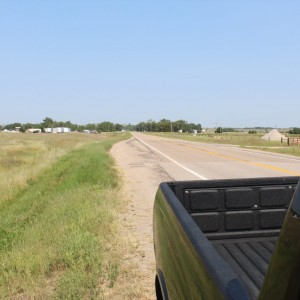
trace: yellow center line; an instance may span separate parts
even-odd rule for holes
[[[267,169],[269,169],[281,172],[286,173],[291,175],[300,176],[300,174],[296,172],[286,169],[274,166],[261,163],[257,163],[250,161],[242,159],[227,155],[217,152],[194,147],[182,144],[178,144],[184,147],[190,148],[190,149],[207,153],[208,154],[214,156],[222,157],[230,160],[234,160],[240,162],[250,165]]]

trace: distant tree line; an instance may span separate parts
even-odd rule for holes
[[[272,127],[245,127],[245,129],[254,129],[262,131],[267,131]]]
[[[25,132],[28,129],[37,128],[44,130],[45,128],[66,127],[71,129],[71,131],[77,131],[82,132],[83,130],[87,130],[101,132],[116,132],[124,130],[130,131],[153,132],[176,132],[180,131],[188,133],[192,133],[194,129],[201,133],[202,129],[201,124],[190,123],[184,120],[179,120],[173,121],[166,119],[162,119],[159,121],[149,120],[145,122],[140,122],[136,125],[130,124],[123,124],[106,121],[98,123],[91,123],[83,125],[76,124],[69,121],[56,121],[49,117],[45,117],[41,123],[25,123],[23,124],[18,122],[4,125],[0,125],[0,130],[15,130],[18,126],[21,132]],[[241,130],[233,128],[227,127],[217,127],[214,133],[238,132]],[[267,127],[257,127],[251,128],[245,127],[245,129],[252,129],[247,132],[250,134],[256,134],[258,130],[267,129]],[[300,128],[294,127],[287,133],[292,134],[300,134]]]
[[[242,130],[234,129],[236,128],[226,127],[217,127],[215,131],[215,133],[220,133],[235,132],[239,132]]]
[[[46,128],[65,127],[70,128],[72,132],[73,131],[94,130],[100,132],[111,132],[120,131],[125,127],[122,125],[117,123],[117,124],[110,122],[106,121],[101,123],[81,125],[75,124],[69,121],[56,121],[51,118],[47,117],[40,123],[26,123],[22,124],[17,122],[17,123],[8,124],[0,127],[1,130],[5,129],[10,130],[15,130],[17,126],[18,127],[19,127],[21,132],[25,132],[28,129],[34,128],[38,128],[43,130]]]
[[[181,132],[193,132],[193,130],[198,130],[196,131],[201,132],[202,129],[201,124],[188,123],[187,121],[183,120],[172,121],[167,119],[163,119],[157,122],[156,122],[152,120],[149,120],[145,122],[141,122],[135,125],[135,130],[138,131],[145,132],[143,131],[150,132],[177,132],[181,130],[183,131]]]
[[[28,123],[22,124],[17,122],[17,123],[8,124],[4,126],[0,126],[0,130],[6,129],[9,130],[15,130],[16,126],[20,128],[20,131],[24,132],[28,129],[34,128],[38,128],[43,130],[46,128],[65,127],[69,128],[73,131],[94,130],[100,132],[114,132],[124,130],[132,131],[151,132],[176,132],[180,131],[185,132],[193,132],[193,130],[198,130],[196,131],[201,132],[202,128],[201,124],[190,123],[184,120],[173,121],[166,119],[162,119],[158,122],[151,120],[145,122],[141,122],[135,125],[129,124],[124,124],[114,123],[106,121],[99,123],[91,123],[83,125],[79,125],[71,122],[72,121],[56,121],[51,118],[47,117],[40,123]]]
[[[289,131],[289,134],[300,134],[300,128],[296,128],[296,127],[292,129]]]
[[[248,133],[251,134],[257,134],[257,131],[255,130],[249,130]]]

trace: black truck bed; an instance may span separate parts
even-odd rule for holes
[[[277,237],[270,237],[268,238],[258,238],[235,240],[220,240],[213,243],[214,246],[221,256],[231,265],[233,269],[241,278],[251,298],[256,299],[261,289],[272,255]]]
[[[172,183],[170,186],[182,204],[223,259],[230,264],[235,273],[240,277],[251,299],[257,299],[265,278],[272,254],[290,201],[296,187],[297,179],[292,178],[269,178],[257,185],[253,180],[242,180],[230,181],[230,187],[227,180],[196,182]]]

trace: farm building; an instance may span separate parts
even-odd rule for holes
[[[11,130],[5,129],[1,132],[8,133],[19,133],[19,131]]]
[[[71,129],[66,127],[58,127],[54,128],[46,128],[44,129],[45,133],[67,133],[71,132]]]
[[[41,129],[39,128],[29,128],[31,129],[27,129],[26,132],[33,133],[41,133]]]

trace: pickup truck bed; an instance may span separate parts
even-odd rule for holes
[[[154,234],[158,276],[163,276],[164,285],[169,294],[170,298],[177,298],[171,295],[180,295],[179,284],[172,293],[173,288],[167,286],[179,280],[179,282],[185,281],[183,276],[171,274],[164,264],[166,259],[169,264],[172,257],[163,257],[165,251],[159,250],[159,226],[162,225],[160,218],[168,218],[168,214],[174,213],[191,244],[202,261],[197,268],[207,268],[210,276],[220,277],[216,281],[222,281],[222,275],[217,275],[218,271],[230,273],[228,282],[219,284],[225,289],[224,299],[257,299],[263,285],[276,242],[290,202],[300,177],[286,177],[284,178],[259,178],[253,179],[219,180],[162,183],[157,194],[154,210]],[[239,294],[239,292],[228,292],[228,287],[234,280],[238,281],[243,291]],[[208,291],[203,293],[204,286],[199,278],[199,293],[205,296],[199,298],[208,299],[215,296]],[[163,198],[170,206],[172,213],[162,205]],[[167,233],[163,238],[174,242]],[[214,256],[218,262],[219,268],[214,262]],[[169,231],[166,225],[163,231]],[[172,249],[177,246],[169,244]],[[186,218],[192,218],[192,223]],[[195,266],[188,266],[187,258],[187,267],[192,268]],[[180,228],[177,234],[182,233]]]
[[[260,240],[256,238],[241,240],[221,240],[213,244],[221,256],[231,265],[233,269],[240,277],[244,283],[252,300],[256,299],[262,286],[271,258],[277,237],[271,237],[267,239],[263,238]]]

